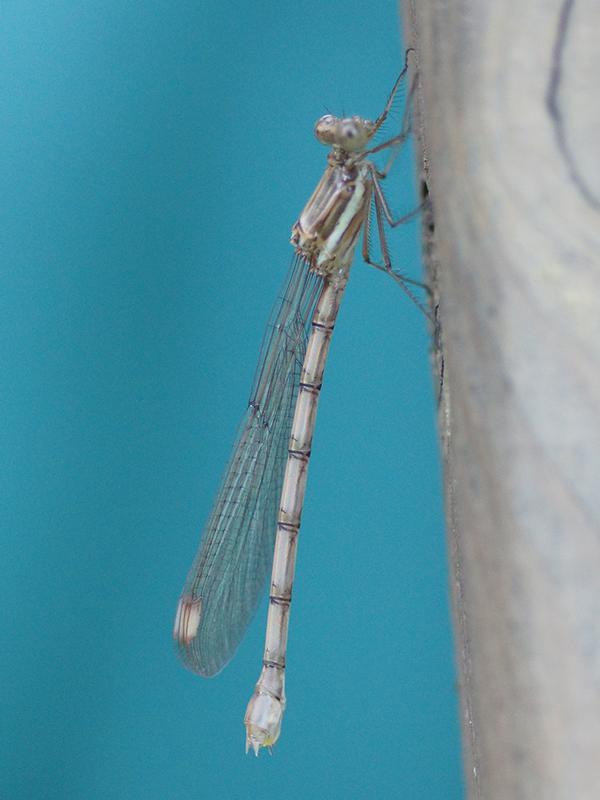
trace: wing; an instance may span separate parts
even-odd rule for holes
[[[236,443],[179,602],[174,629],[174,636],[181,659],[188,668],[204,676],[215,675],[231,659],[258,605],[271,565],[279,502],[295,403],[310,325],[323,279],[309,272],[307,263],[295,256],[283,289],[274,308],[265,334],[250,400]]]

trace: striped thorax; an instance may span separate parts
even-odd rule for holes
[[[358,238],[368,212],[371,195],[370,171],[363,152],[373,132],[376,123],[357,117],[340,119],[331,115],[325,115],[315,125],[315,134],[321,143],[333,145],[328,158],[328,166],[314,192],[293,227],[291,241],[298,253],[308,261],[312,270],[322,275],[329,275],[350,265]]]

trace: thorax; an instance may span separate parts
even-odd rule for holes
[[[308,260],[312,269],[320,274],[329,274],[337,270],[349,268],[361,228],[367,215],[371,193],[371,184],[367,164],[362,162],[346,165],[331,160],[311,197],[293,227],[291,241],[297,252]]]

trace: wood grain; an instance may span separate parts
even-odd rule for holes
[[[600,3],[595,0],[522,0],[518,3],[489,0],[406,0],[402,9],[407,44],[416,48],[419,74],[416,98],[417,157],[433,204],[424,221],[424,252],[439,311],[440,330],[435,366],[445,365],[438,422],[444,460],[447,521],[468,797],[495,800],[598,800],[600,796],[600,83]]]

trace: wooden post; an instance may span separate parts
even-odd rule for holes
[[[594,800],[600,799],[600,2],[596,0],[455,0],[406,0],[402,5],[406,44],[415,47],[419,73],[415,119],[418,157],[433,206],[424,226],[427,268],[439,307],[440,332],[437,365],[445,364],[439,418],[444,465],[451,577],[468,797],[489,800]]]

